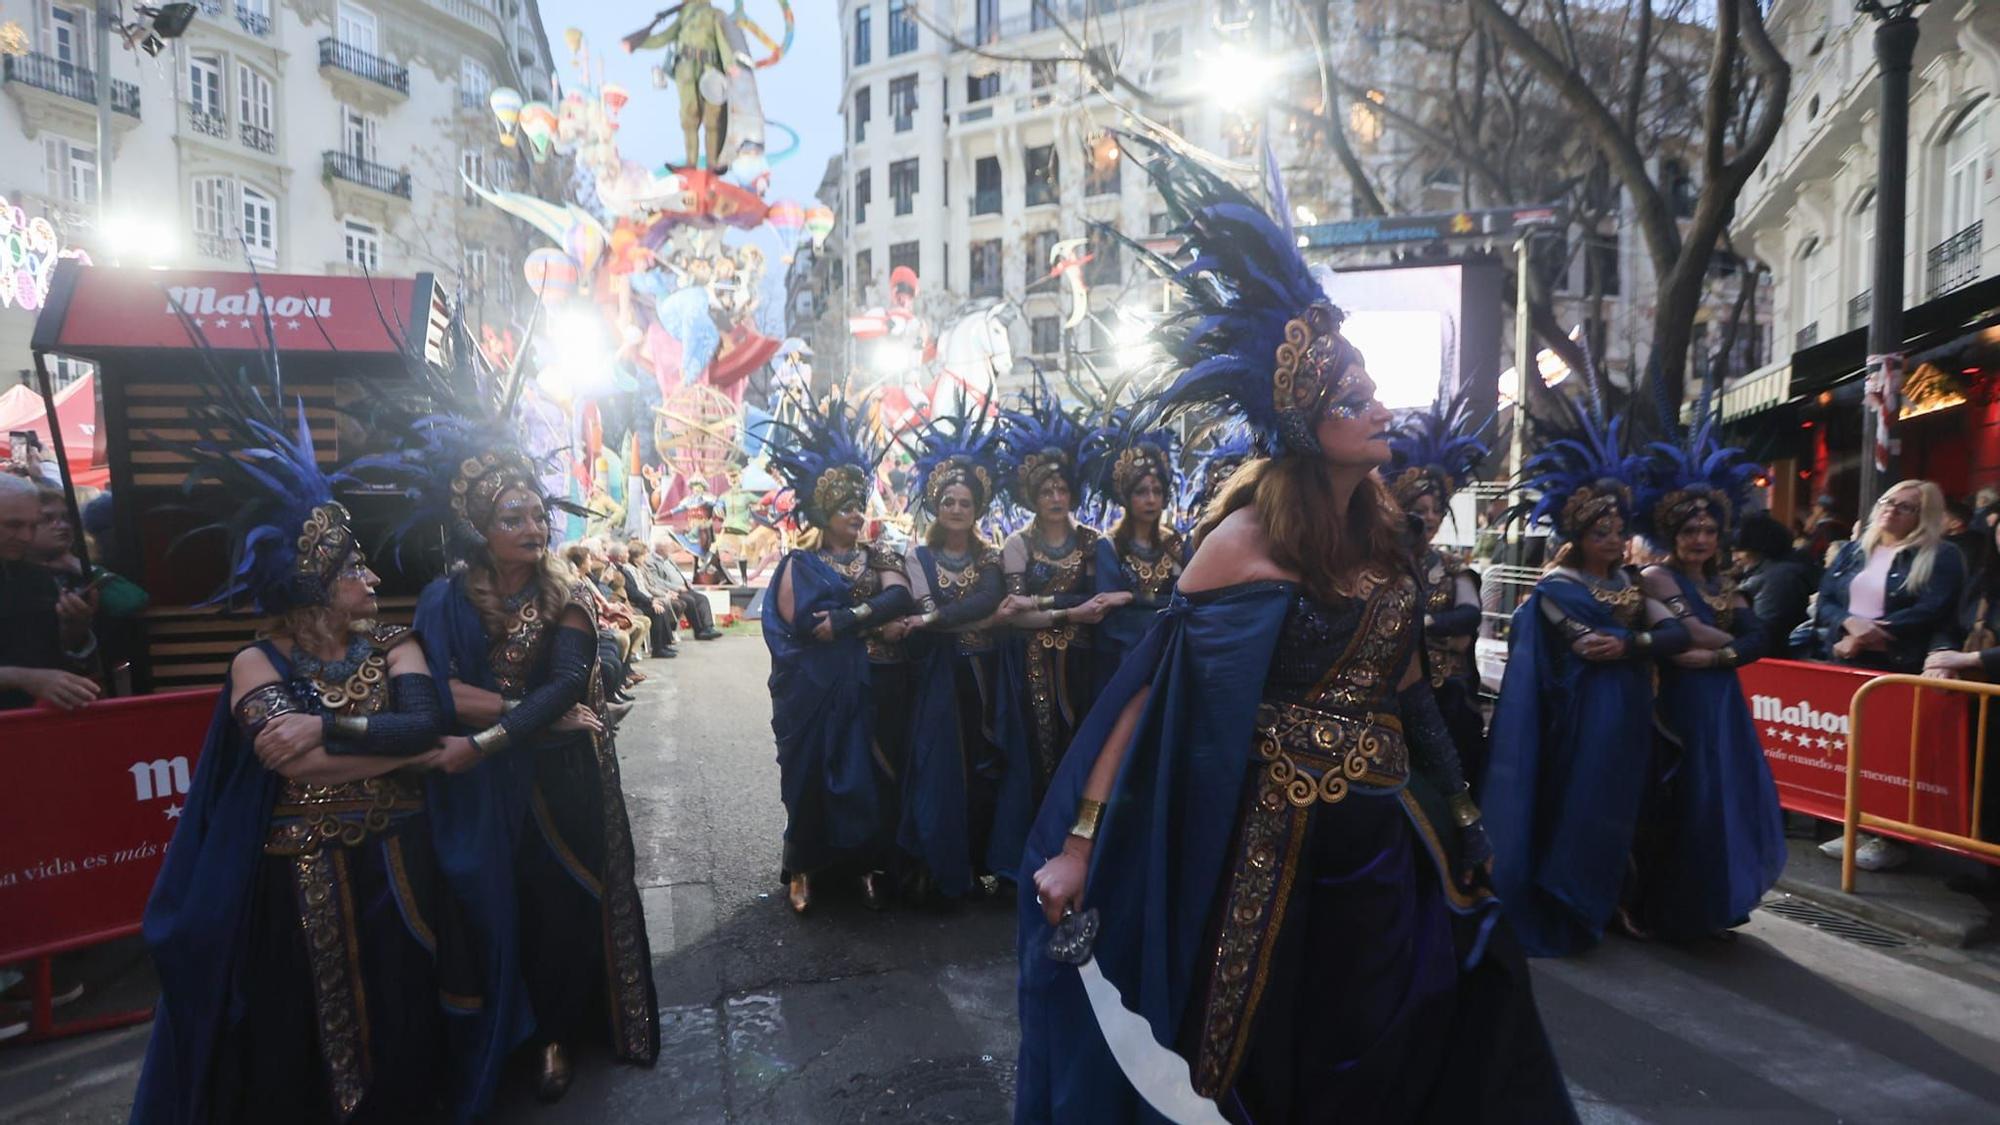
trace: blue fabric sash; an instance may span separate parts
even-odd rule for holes
[[[961,746],[963,729],[958,712],[956,674],[958,661],[976,658],[960,656],[952,633],[913,633],[909,646],[915,674],[912,689],[913,714],[909,755],[902,781],[902,805],[897,841],[900,850],[922,861],[940,893],[957,898],[970,890],[972,876],[968,816],[967,752],[978,749]],[[931,591],[939,589],[933,554],[921,546],[912,555]]]

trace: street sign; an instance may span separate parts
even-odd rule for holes
[[[1426,243],[1449,240],[1503,238],[1526,229],[1559,225],[1563,220],[1562,210],[1557,205],[1538,205],[1418,215],[1391,216],[1296,226],[1295,231],[1303,248],[1312,249]]]

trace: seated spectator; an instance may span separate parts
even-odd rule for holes
[[[667,554],[670,537],[661,535],[649,552],[642,541],[634,540],[628,545],[634,559],[640,562],[652,589],[664,592],[675,610],[687,619],[698,641],[711,641],[722,635],[715,626],[712,608],[707,598],[692,589],[687,577]]]
[[[78,708],[100,696],[100,686],[86,674],[93,669],[97,644],[92,627],[98,604],[96,591],[73,592],[62,589],[51,571],[28,560],[42,519],[37,484],[16,474],[0,474],[0,711],[23,708],[40,703],[64,709]]]
[[[1795,556],[1790,531],[1767,513],[1759,512],[1746,516],[1739,527],[1735,552],[1739,587],[1764,625],[1766,637],[1771,638],[1772,657],[1791,658],[1794,653],[1788,637],[1807,618],[1814,587],[1810,568]]]
[[[597,619],[600,649],[600,662],[603,666],[608,694],[617,701],[625,698],[625,688],[635,681],[630,666],[630,653],[635,623],[631,610],[616,599],[604,576],[605,560],[589,540],[569,544],[565,549],[565,557],[583,578],[593,600]]]
[[[657,658],[670,658],[677,655],[673,630],[675,610],[662,593],[653,590],[640,569],[632,564],[629,545],[622,542],[611,542],[606,547],[610,568],[621,575],[627,598],[637,612],[645,617],[649,625],[651,653]]]
[[[1904,481],[1889,488],[1876,504],[1870,524],[1858,539],[1841,546],[1823,577],[1810,619],[1796,630],[1790,640],[1810,658],[1890,672],[1920,673],[1939,632],[1955,633],[1958,608],[1966,578],[1965,564],[1957,548],[1943,540],[1944,496],[1932,482]],[[1905,863],[1908,852],[1900,845],[1880,837],[1862,836],[1854,861],[1865,870],[1886,870]],[[1820,849],[1833,858],[1841,855],[1841,841],[1835,837]]]

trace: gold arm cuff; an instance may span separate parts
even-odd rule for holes
[[[1051,620],[1054,625],[1061,626],[1067,624],[1069,619],[1069,611],[1066,609],[1056,609],[1051,612]]]
[[[1100,824],[1104,807],[1103,803],[1087,798],[1080,798],[1076,820],[1069,834],[1087,840],[1094,840]]]
[[[510,736],[503,726],[497,724],[470,736],[470,740],[476,749],[483,755],[490,755],[504,749],[509,744]]]
[[[855,607],[852,611],[852,620],[857,623],[868,620],[873,614],[873,607],[865,603]]]
[[[1481,812],[1473,801],[1468,791],[1461,790],[1447,798],[1455,821],[1461,827],[1468,827],[1479,822],[1481,818]]]
[[[339,714],[331,718],[330,725],[332,734],[342,738],[358,740],[366,738],[369,730],[368,716],[353,714]]]
[[[939,618],[939,613],[935,610],[922,614],[918,619],[918,627],[927,628],[935,624]]]
[[[1716,651],[1716,661],[1718,667],[1727,668],[1732,668],[1736,666],[1739,660],[1739,656],[1732,646],[1724,646]]]
[[[1635,651],[1641,653],[1651,652],[1653,641],[1652,631],[1642,630],[1632,633],[1632,646]]]
[[[520,705],[521,700],[515,699],[503,699],[500,708],[500,712],[503,716],[511,712]]]
[[[1042,595],[1035,598],[1035,607],[1040,610],[1050,610],[1055,608],[1056,599],[1055,595]]]

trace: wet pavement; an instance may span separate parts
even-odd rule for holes
[[[853,888],[824,888],[812,917],[791,917],[776,875],[783,816],[769,734],[763,646],[753,634],[684,647],[679,660],[653,662],[620,742],[662,1010],[663,1056],[650,1072],[584,1056],[572,1093],[557,1106],[538,1106],[522,1073],[504,1090],[499,1120],[510,1123],[859,1123],[1001,1122],[1010,1118],[1014,1015],[1011,903],[982,901],[948,912],[912,909],[866,912]],[[1679,949],[1615,940],[1585,957],[1535,966],[1540,1006],[1586,1122],[1984,1122],[2000,1120],[2000,963],[1986,954],[1925,944],[1784,902],[1757,913],[1738,941]],[[121,1122],[144,1045],[144,1027],[29,1048],[0,1048],[0,1121]],[[119,989],[144,991],[143,969],[133,969]],[[101,954],[110,966],[133,962],[130,951]]]

